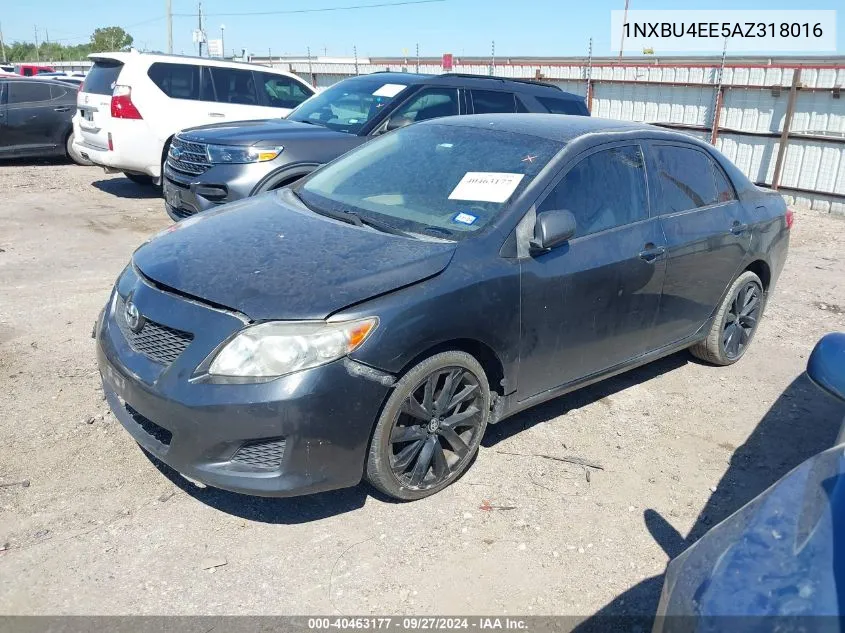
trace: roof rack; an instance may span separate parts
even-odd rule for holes
[[[504,82],[514,82],[545,87],[552,88],[561,91],[563,90],[557,85],[545,82],[529,79],[505,77],[484,75],[465,73],[445,73],[438,76],[443,77],[469,78],[493,80],[498,80]]]

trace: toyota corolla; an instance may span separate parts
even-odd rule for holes
[[[243,493],[281,497],[355,485],[364,478],[395,499],[413,500],[435,493],[455,481],[471,464],[487,425],[577,388],[685,348],[711,364],[735,363],[748,349],[785,259],[792,216],[779,195],[756,187],[716,149],[691,137],[648,126],[581,117],[526,114],[465,116],[420,123],[383,136],[334,161],[291,187],[221,207],[179,223],[142,245],[118,279],[97,326],[98,356],[106,397],[117,418],[144,449],[192,480]]]

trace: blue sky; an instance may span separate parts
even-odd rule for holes
[[[560,0],[446,0],[424,4],[330,12],[253,16],[223,16],[219,13],[295,10],[391,2],[381,0],[203,0],[208,37],[219,37],[219,26],[225,23],[225,43],[228,55],[234,49],[247,48],[252,54],[303,54],[309,45],[314,55],[351,56],[355,45],[361,58],[371,55],[402,56],[405,49],[411,57],[418,42],[422,55],[438,56],[447,51],[458,55],[490,55],[491,41],[495,40],[497,57],[524,55],[586,55],[589,38],[593,37],[595,55],[615,54],[618,43],[610,41],[610,10],[623,8],[624,0],[591,0],[575,2]],[[40,36],[69,43],[83,43],[95,27],[117,25],[128,29],[139,47],[164,50],[166,46],[165,0],[132,3],[126,0],[83,0],[82,4],[59,0],[4,0],[0,20],[5,40],[32,39],[36,24]],[[679,4],[676,0],[631,0],[630,9],[843,9],[842,0],[817,0],[808,5],[791,0],[754,0],[739,4],[726,0]],[[172,0],[174,14],[195,14],[174,17],[174,53],[196,54],[190,31],[196,27],[196,0]],[[837,14],[837,54],[845,54],[845,9]]]

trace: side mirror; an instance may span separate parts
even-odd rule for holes
[[[816,345],[808,361],[807,368],[808,375],[813,382],[828,393],[841,401],[845,401],[845,333],[831,333],[822,337]]]
[[[576,232],[576,221],[574,216],[569,210],[552,210],[539,213],[536,219],[533,238],[530,242],[530,249],[532,253],[538,253],[547,252],[563,244],[572,238]]]
[[[402,117],[391,117],[388,121],[385,131],[390,131],[404,127],[412,123],[413,121],[409,119]]]

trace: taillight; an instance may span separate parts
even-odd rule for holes
[[[787,207],[785,216],[786,228],[791,229],[794,223],[794,212],[791,207]]]
[[[116,85],[114,88],[111,103],[111,115],[113,118],[126,119],[142,119],[142,116],[131,100],[131,86]]]

